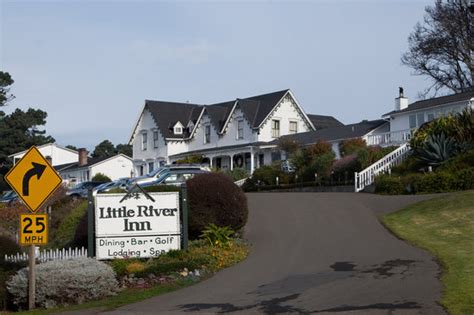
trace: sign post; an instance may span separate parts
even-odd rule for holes
[[[60,176],[42,155],[37,148],[32,146],[21,159],[5,176],[6,181],[17,194],[27,207],[32,214],[24,214],[20,216],[20,244],[24,246],[29,246],[29,274],[28,278],[29,288],[29,297],[28,301],[29,309],[35,308],[35,289],[36,285],[35,262],[35,245],[46,245],[48,238],[48,219],[47,214],[35,214],[41,206],[56,190],[61,185],[62,181]]]

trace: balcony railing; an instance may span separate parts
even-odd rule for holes
[[[375,134],[367,136],[367,145],[378,145],[382,146],[387,145],[400,145],[409,142],[415,130],[416,129],[407,129],[398,131]]]

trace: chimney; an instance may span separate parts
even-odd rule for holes
[[[403,110],[404,109],[408,107],[408,98],[404,97],[404,91],[403,87],[399,87],[399,97],[395,98],[395,111]]]
[[[88,160],[88,152],[86,148],[80,148],[79,150],[78,148],[79,156],[79,166],[83,166],[87,164]]]

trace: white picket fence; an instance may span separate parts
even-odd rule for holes
[[[76,258],[87,257],[87,249],[83,247],[81,248],[56,249],[44,250],[40,250],[37,246],[35,254],[37,261],[41,262],[60,260],[74,259]],[[28,260],[28,253],[18,253],[15,255],[5,255],[4,259],[7,262],[23,262]]]
[[[360,192],[366,187],[370,185],[374,182],[376,176],[390,171],[392,167],[397,165],[401,163],[408,155],[411,149],[410,148],[409,143],[405,143],[398,148],[374,163],[365,169],[360,172],[355,172],[355,192]]]

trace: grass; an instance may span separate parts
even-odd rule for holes
[[[101,311],[105,311],[115,309],[125,305],[170,292],[196,283],[196,280],[189,278],[183,278],[171,283],[157,286],[146,289],[127,289],[122,291],[116,295],[105,299],[87,302],[82,304],[65,307],[61,307],[45,310],[47,309],[40,309],[29,311],[14,313],[15,314],[27,314],[31,315],[40,314],[50,314],[62,312],[95,308],[100,308]]]
[[[441,280],[444,286],[444,292],[441,303],[450,314],[474,314],[474,191],[468,191],[453,194],[415,204],[396,212],[386,215],[383,219],[383,223],[398,236],[419,247],[426,249],[438,258],[442,265],[443,269]]]

